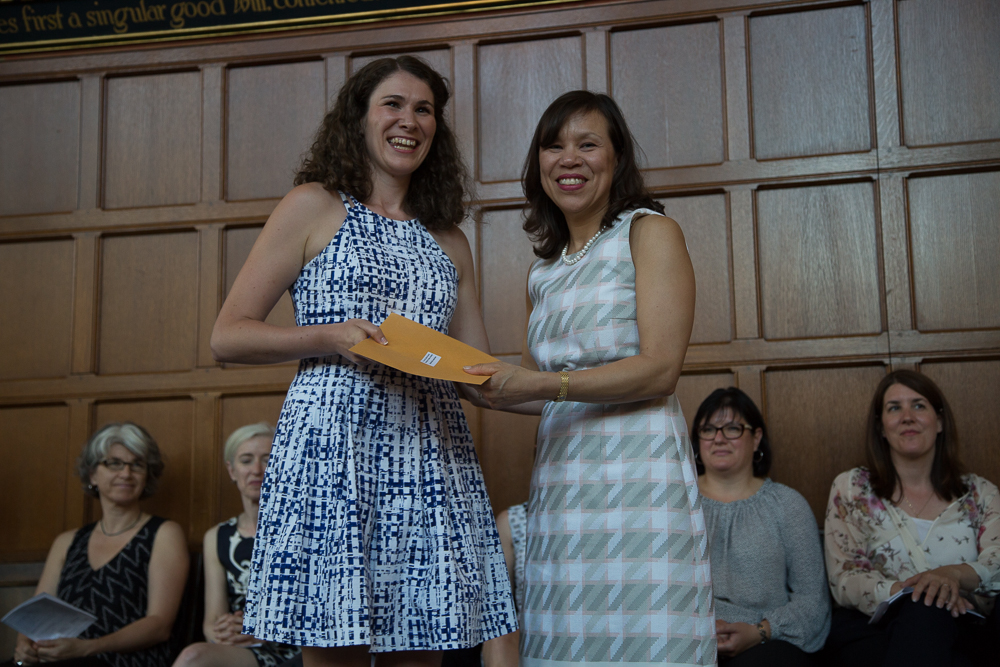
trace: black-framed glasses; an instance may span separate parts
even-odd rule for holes
[[[708,441],[714,439],[717,432],[721,431],[724,437],[729,440],[735,440],[741,437],[745,430],[753,431],[753,427],[748,425],[734,422],[730,422],[720,427],[708,424],[701,426],[698,430],[698,435],[700,439]]]
[[[144,461],[138,460],[128,462],[115,458],[100,460],[99,464],[105,466],[109,471],[116,472],[121,472],[127,465],[133,473],[145,473],[147,469],[147,465]]]

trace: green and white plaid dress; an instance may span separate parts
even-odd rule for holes
[[[568,402],[546,404],[539,429],[527,518],[527,597],[523,613],[522,666],[534,667],[576,664],[621,665],[715,665],[716,648],[707,536],[697,489],[697,477],[685,421],[676,396],[633,403],[609,405],[572,402],[572,389]],[[576,265],[565,265],[559,257],[535,262],[529,274],[529,291],[533,306],[528,328],[528,348],[542,371],[582,370],[639,354],[634,269],[628,235],[634,216],[655,212],[643,209],[623,213]]]

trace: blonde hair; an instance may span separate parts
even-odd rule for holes
[[[254,424],[246,425],[237,429],[230,435],[225,444],[224,449],[224,459],[227,463],[232,464],[235,458],[237,449],[246,441],[252,438],[265,435],[272,439],[276,430],[268,422],[261,422]]]

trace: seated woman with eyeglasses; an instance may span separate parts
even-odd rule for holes
[[[815,664],[811,654],[822,649],[830,627],[830,604],[817,525],[808,503],[797,491],[767,479],[772,456],[764,420],[754,402],[743,391],[732,387],[713,391],[700,406],[693,421],[694,449],[709,543],[720,665],[736,667],[779,665],[790,667]]]
[[[101,519],[86,526],[59,534],[50,550],[35,594],[46,592],[96,616],[97,620],[78,637],[35,642],[19,634],[14,657],[16,664],[71,662],[74,667],[168,667],[173,654],[169,640],[187,577],[189,559],[184,533],[177,523],[144,513],[139,501],[153,493],[164,467],[155,441],[141,426],[128,422],[108,424],[96,432],[86,444],[76,466],[86,493],[100,500]]]

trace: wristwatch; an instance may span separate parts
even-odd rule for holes
[[[768,641],[767,633],[763,625],[763,621],[756,623],[756,627],[760,635],[761,643],[762,645]]]

